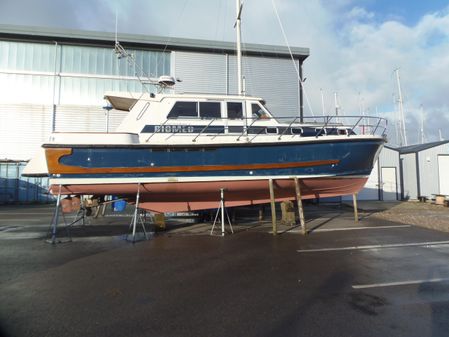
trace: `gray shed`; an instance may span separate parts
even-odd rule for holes
[[[404,147],[398,149],[400,154],[403,185],[402,194],[403,199],[417,199],[420,197],[432,198],[435,194],[449,195],[449,140],[441,141]]]

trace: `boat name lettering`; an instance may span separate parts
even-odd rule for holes
[[[192,133],[194,132],[194,128],[193,126],[183,125],[156,125],[154,131],[154,132],[158,133]]]

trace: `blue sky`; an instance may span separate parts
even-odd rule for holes
[[[449,1],[445,0],[371,0],[359,1],[359,3],[369,11],[375,12],[380,18],[380,20],[388,20],[392,19],[399,20],[407,25],[415,25],[421,18],[425,14],[434,12],[443,9],[449,5]]]
[[[397,114],[393,102],[393,94],[398,95],[393,70],[400,67],[406,111],[407,126],[410,130],[411,143],[419,138],[416,132],[416,125],[421,118],[419,106],[423,105],[426,115],[426,134],[429,141],[438,140],[438,129],[441,128],[445,139],[449,139],[449,71],[449,0],[274,0],[283,24],[290,46],[310,47],[311,55],[303,66],[307,78],[306,89],[315,114],[321,111],[320,88],[324,91],[326,110],[332,111],[333,93],[338,92],[344,114],[359,112],[359,96],[363,98],[367,112],[372,113],[377,110],[379,114],[390,119],[393,130]],[[234,41],[234,0],[60,0],[0,0],[0,24],[9,24],[69,28],[102,31],[114,31],[116,3],[119,7],[119,33],[127,33]],[[243,16],[243,42],[286,45],[273,10],[272,0],[245,0]]]

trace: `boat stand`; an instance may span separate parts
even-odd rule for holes
[[[74,222],[68,225],[67,224],[64,214],[61,207],[61,190],[63,186],[59,185],[59,190],[56,202],[56,204],[52,219],[47,233],[47,238],[46,242],[53,244],[60,243],[71,242],[72,240],[69,229],[69,226],[73,224]],[[57,239],[59,219],[60,214],[62,218],[67,237],[65,240]],[[74,221],[76,222],[80,220]]]
[[[226,215],[230,229],[232,234],[234,234],[233,228],[230,219],[229,215],[225,207],[224,192],[224,188],[220,188],[220,201],[211,230],[210,235],[214,235],[214,229],[220,214],[221,212],[221,236],[225,236],[225,215]]]
[[[357,201],[357,193],[354,193],[353,196],[353,200],[354,216],[354,220],[355,222],[359,222],[358,210]]]
[[[272,231],[273,235],[277,235],[277,230],[276,211],[275,197],[274,190],[273,179],[269,179],[269,183],[270,201],[271,206],[272,226]]]
[[[138,184],[138,186],[136,198],[136,202],[135,206],[134,213],[129,226],[129,230],[131,230],[132,228],[131,239],[129,238],[130,234],[128,233],[126,236],[126,240],[130,242],[135,243],[136,241],[136,232],[137,224],[139,223],[142,227],[145,238],[147,240],[149,239],[147,233],[145,226],[145,221],[141,218],[145,217],[143,211],[139,209],[140,191],[140,184]]]
[[[302,234],[305,235],[307,234],[307,230],[305,222],[304,212],[302,200],[300,187],[299,180],[296,176],[294,179],[295,184],[296,198],[297,202],[299,219],[300,223],[301,229]]]

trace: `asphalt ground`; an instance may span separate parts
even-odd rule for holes
[[[349,207],[310,206],[306,208],[307,225],[314,230],[307,236],[300,235],[297,227],[279,226],[280,234],[275,237],[270,234],[270,223],[256,221],[256,216],[243,213],[238,216],[233,235],[209,236],[211,224],[172,225],[169,231],[152,235],[151,239],[133,244],[124,239],[130,221],[129,217],[109,215],[72,228],[72,242],[53,245],[44,242],[52,213],[50,207],[34,206],[0,207],[0,335],[9,336],[418,336],[449,336],[449,233],[441,232],[377,218],[373,215],[374,211],[361,212],[361,222],[355,223]]]

